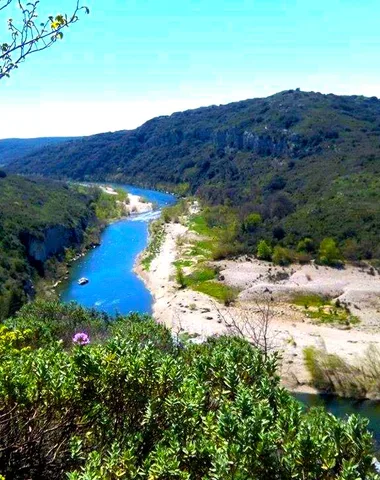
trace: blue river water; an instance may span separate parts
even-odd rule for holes
[[[159,212],[162,207],[174,204],[176,200],[174,196],[156,191],[148,190],[126,185],[117,185],[133,194],[145,197],[149,201],[156,205],[156,210],[147,214],[136,215],[110,224],[104,231],[101,237],[101,245],[89,252],[86,256],[75,262],[71,270],[69,280],[63,287],[60,298],[65,302],[74,301],[84,306],[93,307],[113,315],[117,313],[124,314],[134,311],[142,313],[152,313],[152,296],[143,283],[132,270],[137,256],[147,246],[149,221],[159,216]],[[295,397],[307,407],[318,406],[323,406],[333,414],[343,418],[350,414],[361,414],[369,419],[369,427],[374,434],[377,450],[380,450],[380,403],[369,401],[362,402],[325,395],[295,394]],[[85,277],[89,279],[89,283],[81,287],[76,283],[80,277]]]
[[[142,282],[132,270],[137,256],[147,246],[149,221],[158,217],[160,208],[176,203],[176,199],[173,195],[126,185],[118,185],[119,188],[123,188],[129,192],[143,197],[155,205],[155,211],[126,218],[111,224],[105,229],[101,236],[101,245],[91,251],[84,257],[74,263],[68,280],[61,291],[61,300],[65,302],[74,301],[84,306],[96,308],[112,315],[117,313],[124,314],[134,311],[142,313],[151,313],[152,307],[152,298],[150,293]],[[89,279],[89,283],[80,287],[77,282],[80,277],[85,277]]]

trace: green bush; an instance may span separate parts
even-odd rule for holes
[[[331,266],[338,266],[342,265],[342,256],[338,248],[334,239],[332,238],[325,238],[321,243],[319,249],[319,260],[321,264]]]
[[[265,260],[270,261],[272,257],[272,249],[267,243],[265,240],[261,240],[258,245],[257,248],[257,257],[262,260]]]
[[[262,222],[262,218],[260,214],[258,213],[250,213],[246,218],[244,222],[244,226],[247,231],[250,232],[254,231]]]
[[[54,339],[61,334],[56,325],[52,329],[50,341],[36,349],[26,345],[35,327],[38,331],[49,329],[47,321],[38,326],[39,316],[60,318],[48,304],[46,313],[42,303],[37,310],[26,309],[19,313],[16,330],[3,329],[0,333],[0,473],[11,480],[40,479],[98,480],[115,479],[257,479],[264,480],[301,479],[318,480],[377,478],[372,472],[373,444],[365,420],[353,415],[343,422],[319,408],[304,412],[300,404],[279,385],[276,356],[266,357],[246,341],[231,337],[216,338],[199,345],[191,344],[180,349],[166,328],[138,315],[116,319],[115,323],[104,324],[103,318],[93,319],[97,324],[92,333],[102,333],[103,340],[83,345],[66,344]],[[78,321],[64,320],[69,337]],[[71,315],[81,318],[87,314],[71,305]],[[33,326],[24,332],[23,324]]]
[[[294,262],[295,258],[296,258],[294,252],[288,249],[278,246],[277,246],[273,248],[272,260],[274,264],[283,266],[287,266]]]
[[[304,238],[303,240],[299,241],[299,243],[297,245],[297,251],[303,253],[311,253],[315,251],[315,246],[314,241],[310,238]]]

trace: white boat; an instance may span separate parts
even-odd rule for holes
[[[86,277],[85,277],[83,277],[78,280],[78,285],[84,285],[90,282],[89,281]]]

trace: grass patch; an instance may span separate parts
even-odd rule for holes
[[[212,228],[208,226],[208,225],[204,216],[202,215],[198,215],[191,218],[189,228],[193,231],[201,235],[208,236],[213,236],[214,232]]]
[[[176,268],[190,267],[194,264],[193,263],[191,260],[185,260],[181,259],[181,260],[174,261],[173,264]]]
[[[236,299],[239,291],[216,281],[218,270],[212,267],[207,267],[199,268],[190,274],[185,276],[182,271],[181,266],[177,266],[177,281],[181,288],[190,288],[194,290],[208,295],[222,302],[226,305],[228,305]]]
[[[213,244],[214,242],[210,240],[202,240],[194,243],[190,251],[189,251],[187,255],[192,256],[202,256],[208,259],[208,258],[212,258]]]
[[[206,294],[222,302],[226,305],[231,304],[237,298],[238,294],[238,290],[215,281],[205,281],[205,282],[193,285],[192,288],[196,291]]]
[[[310,307],[320,307],[325,305],[329,305],[330,303],[329,299],[327,297],[315,294],[300,294],[295,296],[294,295],[292,302],[295,305],[300,306],[306,308],[306,309]]]
[[[320,323],[331,323],[345,325],[352,325],[360,323],[360,321],[358,317],[350,313],[348,309],[331,306],[322,306],[315,310],[310,310],[306,311],[306,315],[310,318],[317,320]]]
[[[204,282],[215,279],[217,275],[217,270],[211,267],[205,267],[196,270],[190,274],[186,276],[184,280],[185,286],[190,287],[198,284]]]
[[[345,306],[337,302],[334,305],[327,297],[315,294],[301,294],[294,297],[292,303],[305,309],[304,312],[307,317],[315,320],[319,323],[347,325],[346,326],[358,324],[360,321],[358,317],[351,314],[350,310]]]

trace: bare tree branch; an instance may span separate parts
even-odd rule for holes
[[[248,339],[252,344],[263,352],[265,357],[272,351],[277,349],[276,339],[276,335],[271,326],[275,316],[272,300],[265,297],[260,302],[256,301],[254,306],[241,307],[238,309],[226,309],[222,311],[216,303],[215,308],[221,318],[223,323],[229,330],[230,334]]]

